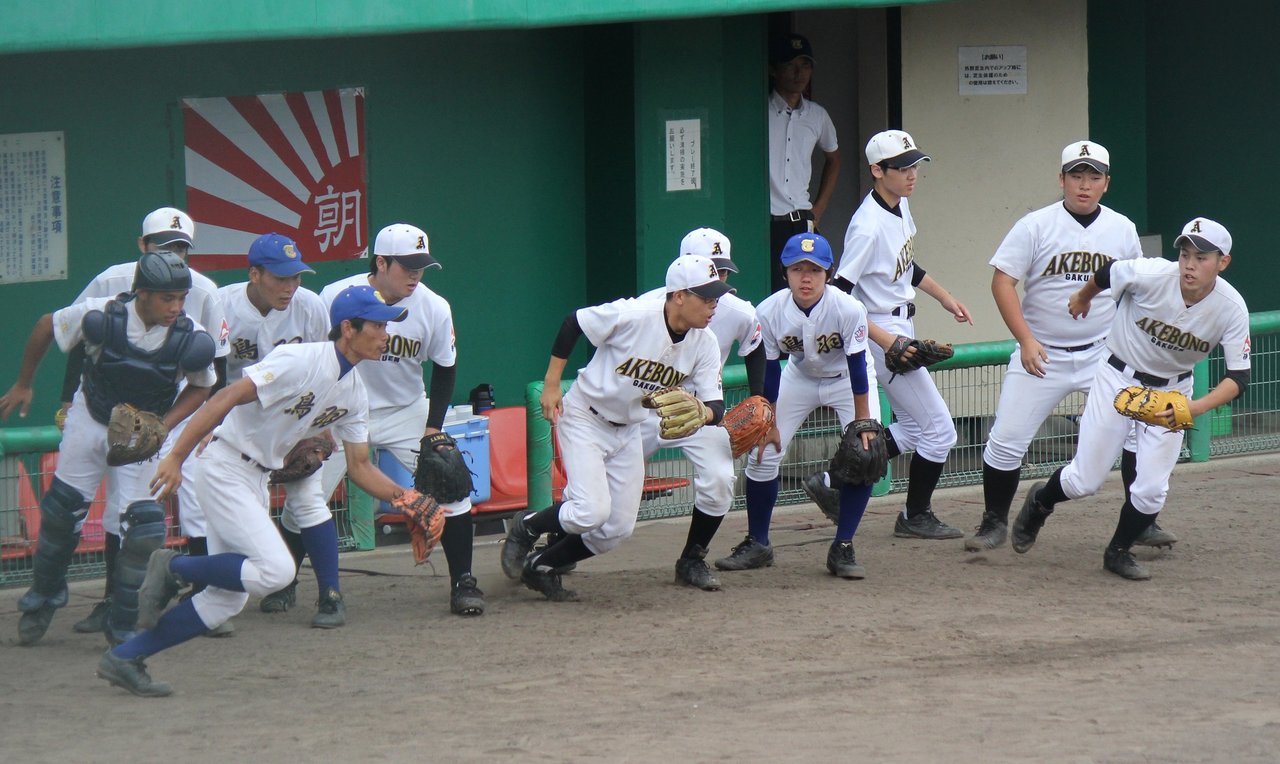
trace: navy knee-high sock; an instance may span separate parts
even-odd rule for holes
[[[323,594],[331,588],[340,591],[338,564],[338,543],[335,521],[331,518],[325,522],[309,528],[301,529],[300,534],[317,579],[318,590]]]
[[[865,511],[873,486],[845,484],[840,490],[840,509],[835,539],[839,541],[851,540],[856,532]]]
[[[118,658],[129,659],[149,656],[203,634],[208,628],[200,618],[191,599],[180,603],[163,614],[154,628],[142,632],[111,650],[112,654]]]
[[[174,557],[170,564],[170,570],[188,583],[211,585],[225,590],[241,592],[245,591],[241,578],[241,568],[247,557],[243,555],[231,553],[222,553],[211,555],[194,557],[187,555],[181,555]]]
[[[779,490],[779,478],[766,481],[756,481],[749,478],[745,479],[745,493],[748,517],[749,533],[761,545],[769,545],[769,527]]]

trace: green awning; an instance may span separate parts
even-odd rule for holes
[[[40,0],[11,0],[0,4],[0,53],[155,46],[269,39],[348,37],[446,30],[511,29],[762,13],[788,10],[868,7],[925,3],[937,0],[802,0],[504,0]]]

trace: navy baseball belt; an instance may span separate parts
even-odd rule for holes
[[[791,212],[779,215],[771,215],[771,221],[782,221],[799,222],[803,220],[810,220],[814,218],[811,210],[793,210]]]
[[[593,407],[589,406],[588,408],[591,413],[606,423],[614,427],[622,427],[626,426],[625,423],[620,423],[609,420]]]
[[[265,472],[271,472],[270,468],[266,467],[251,457],[233,448],[223,440],[224,445],[238,455],[241,459],[243,461]],[[216,442],[221,440],[218,436],[214,436],[210,442]]]
[[[1120,372],[1130,375],[1136,380],[1146,385],[1154,387],[1161,387],[1171,384],[1174,380],[1157,376],[1133,369],[1115,355],[1111,354],[1108,359],[1108,364]],[[1192,376],[1192,372],[1188,371],[1178,376],[1175,381],[1181,382]]]
[[[1098,343],[1097,341],[1080,345],[1067,347],[1063,346],[1056,346],[1048,345],[1049,348],[1070,353],[1079,352],[1095,347]]]
[[[909,302],[904,305],[896,307],[889,312],[892,316],[911,318],[916,314],[916,308],[915,304]]]

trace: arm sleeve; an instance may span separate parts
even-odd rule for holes
[[[429,394],[430,406],[426,425],[439,430],[443,428],[444,421],[453,395],[456,382],[456,365],[444,366],[433,362],[432,374]]]
[[[64,375],[61,402],[71,402],[80,384],[85,360],[85,350],[83,342],[75,345],[68,354]]]
[[[1110,288],[1111,284],[1111,270],[1115,262],[1113,260],[1106,263],[1095,272],[1094,278],[1098,285],[1104,290]]]
[[[780,359],[772,359],[767,361],[765,368],[765,376],[763,396],[772,403],[776,404],[779,392],[781,372],[781,364]]]
[[[576,311],[566,316],[553,344],[551,355],[558,358],[567,359],[571,354],[578,339],[584,333],[578,321]]]
[[[766,359],[764,348],[762,344],[756,347],[745,359],[749,395],[763,395],[765,385]]]
[[[856,395],[861,395],[869,393],[869,383],[866,371],[866,351],[864,350],[846,356],[849,371],[849,375],[852,391]]]
[[[913,261],[913,271],[911,281],[912,287],[918,287],[927,273],[924,268],[920,265],[918,261]]]
[[[855,284],[844,277],[838,275],[832,280],[831,285],[846,293],[851,294],[855,286]]]
[[[1235,398],[1240,398],[1243,394],[1248,385],[1250,378],[1250,369],[1230,369],[1226,372],[1225,377],[1235,381],[1239,388],[1239,392]]]
[[[214,394],[226,386],[227,382],[227,370],[228,356],[224,355],[219,357],[214,357],[213,364],[216,380],[211,388],[210,395]]]
[[[706,424],[710,426],[719,425],[723,419],[725,411],[725,405],[723,400],[713,400],[711,401],[704,401],[704,405],[711,411],[713,415],[711,420]]]

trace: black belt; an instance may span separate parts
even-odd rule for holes
[[[590,412],[608,424],[614,427],[622,427],[627,426],[623,423],[618,423],[607,419],[593,407],[588,407]]]
[[[1171,384],[1172,380],[1132,369],[1116,356],[1113,354],[1108,357],[1108,364],[1119,371],[1130,375],[1136,380],[1153,387],[1161,387]],[[1192,377],[1192,372],[1188,371],[1178,376],[1175,381],[1180,382]]]
[[[243,453],[229,446],[227,447],[230,448],[245,462],[265,472],[270,472],[271,469],[262,465],[256,460]],[[221,440],[218,436],[214,436],[211,440],[212,442]]]
[[[780,215],[771,215],[771,220],[780,222],[782,221],[799,222],[803,220],[810,220],[814,218],[811,210],[796,210]]]
[[[916,306],[912,303],[908,303],[904,305],[896,307],[890,311],[890,314],[894,316],[901,317],[911,318],[916,314]]]
[[[1072,353],[1086,350],[1094,347],[1099,343],[1095,342],[1088,343],[1081,345],[1067,347],[1050,345],[1049,348]]]

